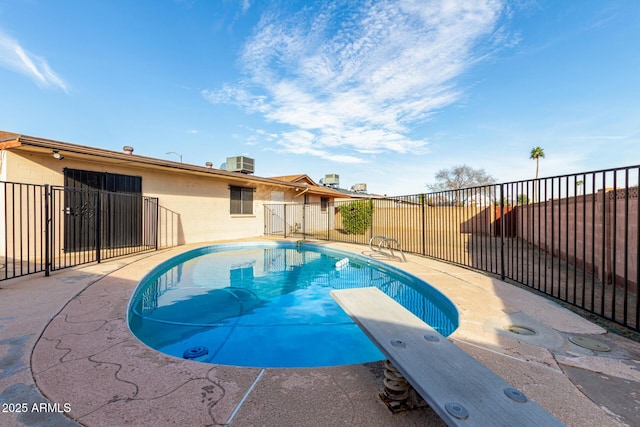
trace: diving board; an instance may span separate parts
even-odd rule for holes
[[[331,290],[331,295],[377,346],[448,426],[564,426],[559,420],[464,351],[452,343],[412,313],[376,287]]]

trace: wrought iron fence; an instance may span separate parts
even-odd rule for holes
[[[537,290],[564,302],[570,304],[634,330],[640,330],[640,311],[637,285],[640,280],[640,259],[638,255],[638,242],[640,238],[640,217],[638,205],[638,186],[640,166],[635,166],[447,191],[394,197],[339,201],[324,207],[320,204],[265,204],[265,233],[304,238],[313,238],[367,245],[371,237],[381,235],[398,240],[404,251],[434,258],[494,274]],[[352,215],[359,215],[366,226],[365,231],[357,230]],[[362,203],[369,203],[372,209],[362,209]]]
[[[39,272],[47,274],[51,271],[158,248],[158,199],[131,193],[116,193],[104,191],[8,182],[0,182],[0,198],[3,214],[0,220],[0,281]]]
[[[45,271],[45,231],[47,218],[46,213],[46,194],[47,190],[45,186],[7,182],[0,182],[0,199],[2,215],[0,219],[0,273],[0,280]]]

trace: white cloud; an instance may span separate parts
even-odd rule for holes
[[[242,106],[252,112],[259,112],[264,113],[268,111],[268,106],[265,102],[267,98],[266,96],[262,96],[254,95],[248,91],[240,87],[233,87],[226,84],[221,90],[202,90],[202,95],[208,100],[213,103],[230,103]]]
[[[245,13],[248,11],[251,5],[249,0],[242,0],[241,5],[242,12]]]
[[[316,137],[313,133],[303,130],[297,130],[283,133],[277,143],[281,147],[286,151],[295,154],[302,154],[315,156],[340,163],[356,164],[365,162],[362,159],[354,156],[342,154],[337,154],[318,147],[320,145],[315,142]]]
[[[25,50],[18,42],[10,37],[0,30],[0,66],[23,74],[33,79],[37,85],[42,87],[55,86],[67,92],[67,88],[65,83],[51,68],[45,59],[39,56],[34,55]]]
[[[362,162],[362,155],[389,151],[401,153],[426,152],[427,140],[411,137],[411,125],[427,120],[436,111],[454,103],[461,97],[461,90],[456,87],[456,80],[487,52],[474,51],[482,40],[498,32],[502,43],[506,43],[504,30],[497,25],[504,6],[497,0],[460,1],[388,0],[354,6],[349,2],[340,3],[330,2],[317,7],[307,7],[287,17],[277,10],[263,15],[252,36],[245,45],[239,60],[246,78],[235,85],[202,92],[208,100],[215,103],[232,103],[261,114],[268,120],[291,128],[291,132],[284,133],[278,144],[288,152],[311,155],[343,162]]]

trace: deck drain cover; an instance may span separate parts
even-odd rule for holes
[[[526,326],[520,325],[506,325],[505,329],[513,333],[520,335],[527,335],[529,336],[538,335],[538,332],[535,330]]]
[[[600,352],[607,352],[611,350],[611,348],[605,344],[590,338],[586,337],[574,336],[569,337],[569,341],[581,347]]]

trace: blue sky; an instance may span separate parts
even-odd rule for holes
[[[317,181],[328,173],[339,173],[342,187],[366,182],[370,192],[393,195],[425,192],[438,170],[464,164],[484,170],[501,182],[534,177],[535,161],[528,159],[531,147],[542,146],[547,157],[540,162],[540,177],[640,164],[640,1],[542,0],[407,1],[193,0],[0,0],[0,130],[115,150],[131,144],[140,155],[177,160],[176,151],[188,163],[221,165],[228,156],[245,155],[256,159],[256,175],[265,176],[305,173]]]

